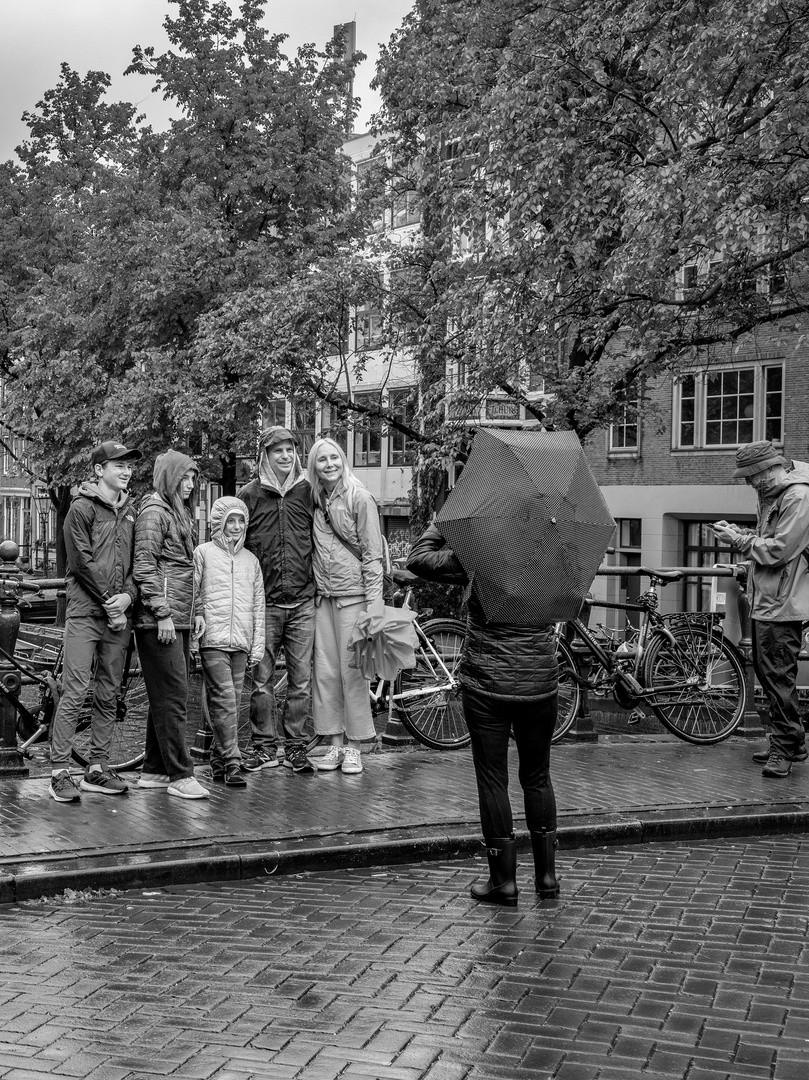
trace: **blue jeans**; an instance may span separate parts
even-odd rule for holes
[[[557,716],[557,696],[537,701],[498,700],[469,689],[462,689],[464,714],[470,734],[478,792],[483,838],[508,838],[513,832],[512,811],[508,793],[509,776],[508,757],[510,732],[513,727],[519,761],[518,778],[523,791],[526,824],[530,831],[555,830],[557,825],[556,801],[550,775],[550,758],[551,740]]]
[[[212,648],[200,648],[200,655],[204,675],[205,689],[213,738],[211,754],[211,765],[216,769],[222,768],[225,763],[230,761],[241,762],[241,757],[238,742],[238,712],[243,688],[248,656],[246,652],[240,650],[228,651]]]
[[[265,621],[265,654],[252,671],[253,687],[250,705],[251,740],[254,748],[273,749],[282,741],[286,747],[303,746],[307,741],[305,730],[311,702],[312,660],[314,636],[314,600],[308,600],[291,609],[267,605]],[[274,693],[275,669],[279,647],[284,649],[287,677],[286,703],[280,722]]]

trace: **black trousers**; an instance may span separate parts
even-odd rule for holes
[[[174,781],[194,774],[194,767],[186,741],[186,732],[190,635],[188,630],[177,630],[176,640],[169,644],[160,644],[156,627],[135,630],[139,657],[149,701],[149,709],[146,728],[144,772],[168,775]]]
[[[777,622],[768,622],[753,619],[753,663],[756,674],[768,701],[772,724],[770,736],[771,747],[789,759],[804,744],[805,736],[799,708],[797,684],[798,658],[802,642],[802,625],[801,621]]]
[[[498,700],[465,688],[462,695],[465,719],[470,733],[479,800],[483,838],[501,838],[510,836],[513,829],[513,815],[508,793],[508,752],[510,732],[513,726],[519,761],[518,777],[523,791],[526,821],[530,831],[551,830],[556,829],[556,801],[550,775],[550,755],[551,741],[557,714],[557,696],[539,701],[524,702]]]

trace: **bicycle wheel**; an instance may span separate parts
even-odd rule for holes
[[[406,729],[420,742],[432,749],[445,750],[464,748],[470,744],[470,738],[463,713],[459,685],[449,685],[447,677],[430,650],[422,646],[416,651],[417,663],[415,667],[401,672],[394,689],[395,696],[403,695],[395,704],[399,718]],[[448,671],[455,676],[460,661],[466,626],[457,619],[434,619],[426,622],[421,628]]]
[[[574,724],[579,708],[581,696],[580,685],[575,681],[574,676],[577,670],[569,644],[561,638],[557,638],[557,659],[559,666],[558,697],[558,709],[557,718],[552,738],[552,743],[556,743],[564,737]]]
[[[726,739],[740,723],[745,710],[746,694],[743,667],[735,651],[719,634],[713,633],[700,626],[683,625],[672,629],[674,644],[663,633],[654,636],[644,662],[643,677],[646,686],[660,696],[648,702],[655,714],[665,727],[684,741],[697,744],[712,744]]]
[[[116,719],[110,751],[110,767],[118,771],[135,770],[144,761],[145,736],[148,711],[148,698],[136,650],[133,649],[116,706]],[[92,683],[79,716],[72,752],[73,759],[85,768],[89,762],[91,745],[91,724],[93,688]]]

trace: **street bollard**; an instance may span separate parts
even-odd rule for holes
[[[20,624],[19,595],[19,569],[16,564],[19,553],[18,545],[11,540],[0,541],[0,647],[6,655],[14,656]],[[23,756],[17,746],[17,715],[15,706],[0,692],[0,776],[26,776],[30,773]],[[21,682],[19,672],[0,654],[0,683],[12,694],[19,696]]]

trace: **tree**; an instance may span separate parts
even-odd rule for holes
[[[588,0],[552,7],[527,0],[419,0],[379,59],[376,81],[384,102],[376,124],[391,183],[411,185],[422,207],[422,238],[405,256],[423,275],[413,300],[424,313],[416,345],[428,421],[435,432],[451,413],[446,371],[467,371],[466,393],[480,397],[500,386],[521,393],[531,377],[551,395],[542,406],[544,422],[575,428],[582,436],[611,420],[631,389],[643,391],[644,381],[710,359],[711,351],[767,325],[790,326],[806,312],[809,241],[809,117],[806,64],[809,5],[803,0],[684,0],[662,5],[653,0]]]

